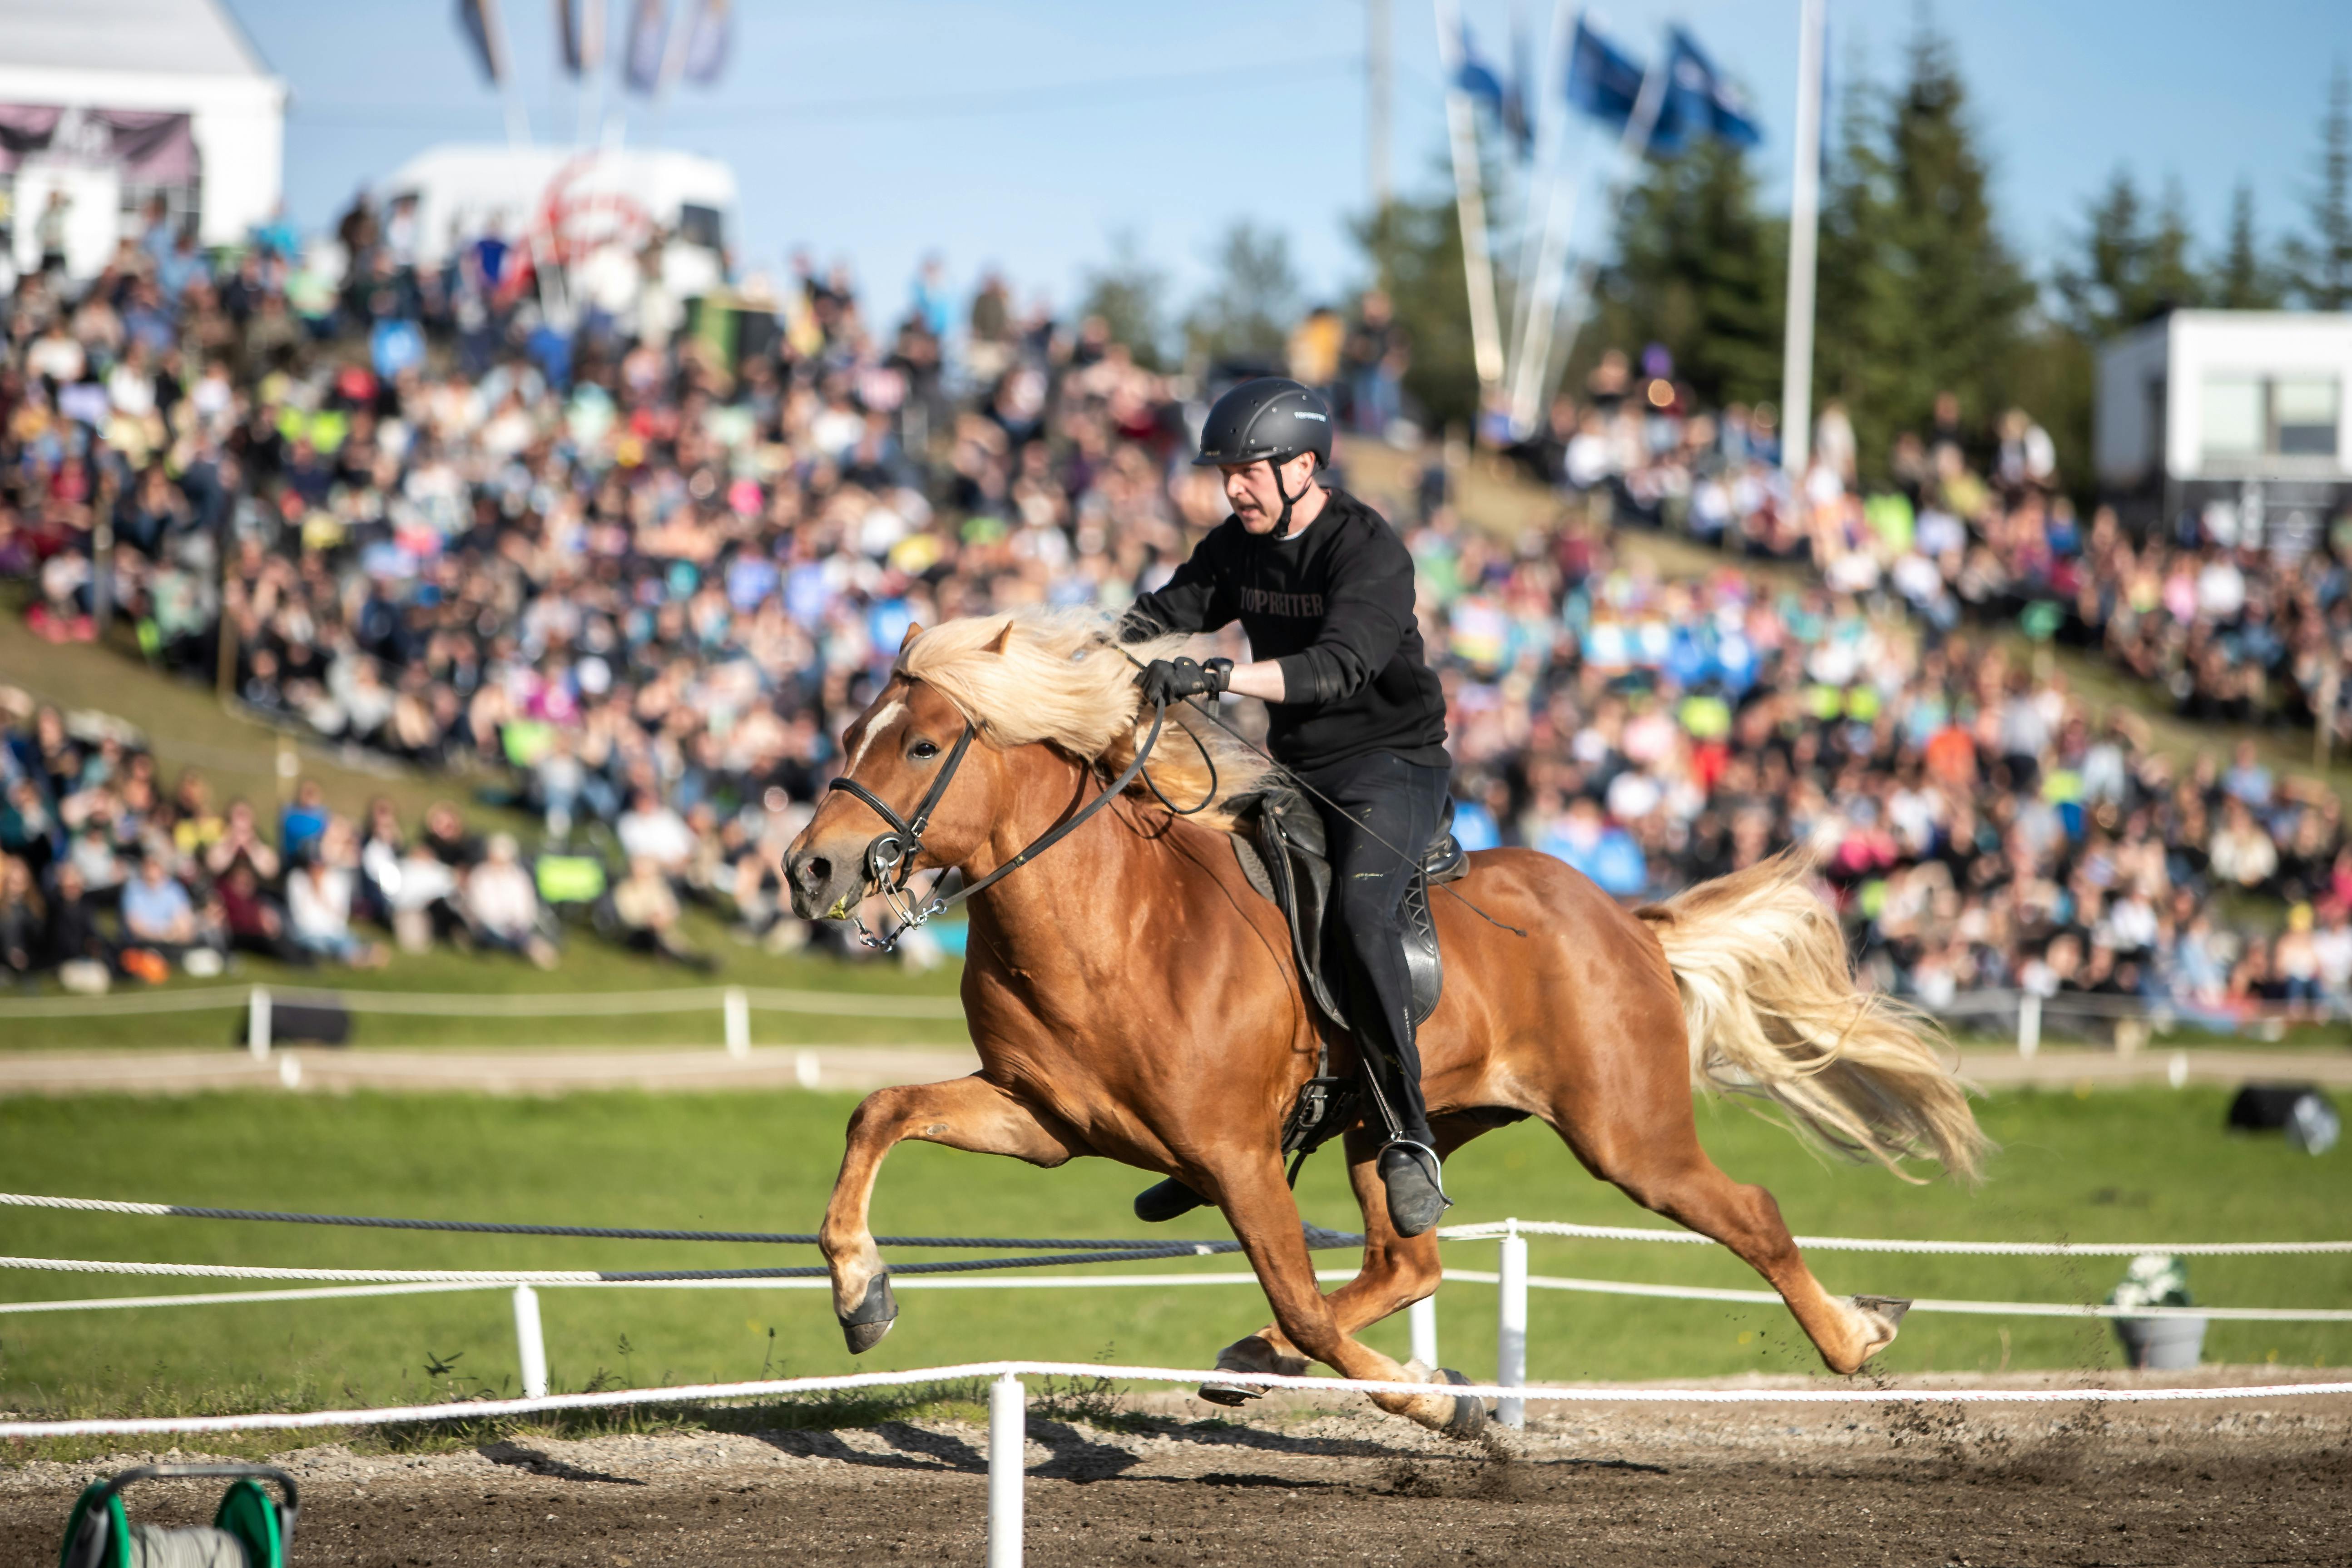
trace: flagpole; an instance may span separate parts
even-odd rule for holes
[[[1663,108],[1675,53],[1671,35],[1664,50],[1644,69],[1642,84],[1621,141],[1621,158],[1638,171],[1642,160],[1646,157]],[[1538,391],[1557,385],[1572,354],[1587,317],[1599,263],[1589,255],[1577,269],[1574,286],[1570,289],[1559,314],[1568,320],[1568,331],[1552,342],[1554,322],[1548,318],[1542,321],[1544,379]],[[1635,183],[1631,173],[1618,189],[1612,214],[1612,226],[1621,218]]]
[[[1533,310],[1533,292],[1539,274],[1538,260],[1549,244],[1561,196],[1560,189],[1569,163],[1568,138],[1572,121],[1556,108],[1536,121],[1536,156],[1531,188],[1546,191],[1546,206],[1542,226],[1523,221],[1517,270],[1515,276],[1514,317],[1505,366],[1515,385],[1525,379],[1524,364]],[[1563,58],[1570,34],[1571,0],[1556,0],[1548,50],[1536,68],[1531,114],[1565,92],[1565,71],[1553,78],[1547,64]]]
[[[1472,106],[1458,83],[1461,62],[1458,14],[1454,0],[1433,0],[1445,85],[1445,106],[1465,269],[1475,372],[1484,399],[1502,380],[1502,357],[1493,272],[1488,249],[1484,195],[1479,174]]]
[[[1802,476],[1810,458],[1811,384],[1815,323],[1825,15],[1825,0],[1800,0],[1800,48],[1781,407],[1782,467],[1790,476]]]

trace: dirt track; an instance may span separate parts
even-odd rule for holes
[[[1209,1408],[1160,1395],[1110,1429],[1032,1419],[1027,1494],[1029,1561],[1039,1563],[1511,1562],[1617,1565],[1877,1564],[2336,1564],[2352,1562],[2352,1402],[2341,1397],[2106,1407],[1580,1406],[1486,1447],[1454,1445],[1376,1415],[1276,1409],[1226,1426],[1192,1419]],[[985,1432],[967,1425],[922,1423],[832,1432],[679,1436],[501,1445],[445,1456],[368,1456],[320,1447],[285,1460],[307,1489],[295,1564],[640,1564],[980,1560],[983,1552]],[[47,1568],[75,1491],[110,1464],[24,1466],[0,1474],[0,1568]],[[134,1520],[185,1524],[209,1515],[217,1482],[140,1488]],[[2205,1369],[2199,1383],[2277,1381],[2278,1368]]]

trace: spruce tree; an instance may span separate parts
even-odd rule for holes
[[[2208,280],[2206,290],[2210,302],[2219,308],[2235,310],[2274,310],[2281,302],[2281,289],[2273,268],[2262,258],[2254,215],[2254,198],[2250,185],[2242,179],[2233,192],[2229,229],[2223,250]]]
[[[1785,289],[1785,226],[1757,211],[1755,177],[1743,150],[1711,137],[1685,153],[1655,162],[1628,197],[1620,217],[1613,262],[1601,280],[1601,339],[1632,350],[1656,342],[1672,353],[1676,373],[1708,406],[1772,396],[1779,387]]]
[[[1988,173],[1969,121],[1966,95],[1948,41],[1924,23],[1909,47],[1908,79],[1891,103],[1886,133],[1883,265],[1896,283],[1874,307],[1894,314],[1874,323],[1872,334],[1889,349],[1885,404],[1857,421],[1877,437],[1927,422],[1940,391],[1958,395],[1964,421],[1981,431],[1999,414],[2005,370],[2036,290],[1996,231],[1990,205]]]
[[[2341,310],[2352,307],[2352,80],[2340,58],[2331,77],[2326,111],[2323,120],[2317,184],[2308,198],[2306,213],[2310,232],[2292,245],[2290,254],[2295,289],[2305,303],[2318,310]]]

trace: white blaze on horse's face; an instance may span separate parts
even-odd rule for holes
[[[866,726],[856,752],[852,757],[845,772],[853,777],[864,762],[877,737],[908,710],[903,701],[894,699],[872,715]]]

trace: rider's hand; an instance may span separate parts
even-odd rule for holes
[[[1233,667],[1230,659],[1211,659],[1205,666],[1186,656],[1172,659],[1154,660],[1146,669],[1139,681],[1145,703],[1168,704],[1193,696],[1215,696],[1226,690]]]

